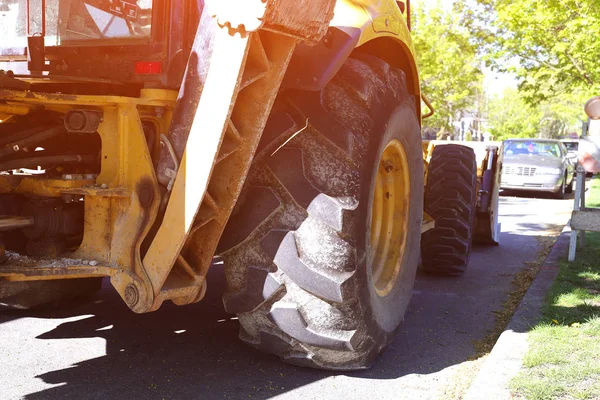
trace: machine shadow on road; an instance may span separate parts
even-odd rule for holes
[[[460,277],[429,276],[419,272],[413,297],[405,320],[395,341],[375,362],[371,370],[343,373],[313,370],[285,364],[276,357],[258,352],[238,340],[238,323],[235,316],[224,312],[221,297],[225,284],[222,268],[216,265],[209,273],[207,298],[197,304],[180,308],[169,303],[152,313],[139,315],[132,314],[106,280],[102,291],[87,305],[58,312],[0,312],[0,323],[27,317],[43,320],[81,316],[81,319],[68,321],[37,337],[42,340],[102,338],[106,341],[105,356],[79,362],[68,368],[42,373],[36,377],[53,387],[28,395],[27,399],[81,398],[116,399],[145,398],[175,399],[190,398],[208,399],[239,398],[267,399],[327,379],[327,386],[336,385],[336,377],[381,381],[415,375],[431,375],[477,356],[473,343],[484,339],[495,327],[497,310],[501,310],[513,286],[513,277],[525,268],[525,262],[534,260],[538,245],[533,233],[520,232],[518,227],[503,233],[501,246],[475,246],[466,274]],[[524,221],[518,224],[524,231],[535,232],[545,231],[549,228],[543,223],[528,223]],[[56,354],[44,354],[43,349],[38,357],[61,357]]]
[[[90,317],[64,323],[36,338],[46,340],[76,339],[93,337],[106,339],[106,355],[78,363],[69,368],[43,373],[37,377],[49,384],[61,385],[28,395],[26,399],[67,398],[179,398],[244,398],[265,399],[329,377],[343,375],[361,379],[393,379],[410,374],[430,374],[464,361],[474,355],[470,332],[454,329],[436,332],[423,324],[423,310],[428,313],[428,299],[415,295],[400,333],[390,347],[374,364],[370,370],[346,373],[313,370],[285,364],[276,357],[258,352],[237,340],[238,324],[234,317],[223,310],[220,296],[224,283],[221,270],[214,270],[209,280],[212,286],[202,303],[181,308],[167,303],[155,313],[135,315],[126,307],[107,282],[95,301],[87,305],[58,312],[24,313],[6,313],[0,316],[0,323],[23,317],[51,319],[72,317],[77,315]],[[417,287],[440,287],[452,285],[447,278],[423,275],[419,273]],[[431,315],[427,318],[437,321],[449,317],[448,312],[441,311],[441,316]],[[461,343],[453,343],[448,334],[461,337]],[[463,279],[461,285],[468,285],[472,278]],[[445,293],[451,297],[459,300],[459,294]],[[482,327],[490,322],[481,320]],[[55,353],[46,357],[57,357]],[[490,318],[481,313],[481,317]]]

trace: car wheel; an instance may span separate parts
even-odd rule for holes
[[[566,190],[566,180],[563,180],[563,181],[558,191],[554,193],[554,198],[559,199],[564,199]]]
[[[570,185],[567,185],[565,189],[565,193],[569,194],[573,193],[573,191],[574,179],[572,178],[569,184]],[[568,175],[568,173],[565,177],[565,182],[566,182]]]

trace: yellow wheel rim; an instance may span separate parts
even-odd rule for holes
[[[382,297],[389,294],[396,282],[401,269],[401,263],[406,245],[409,212],[410,184],[408,161],[404,148],[400,141],[393,139],[387,145],[380,159],[373,196],[371,212],[370,258],[372,281],[378,295]]]

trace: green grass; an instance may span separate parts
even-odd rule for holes
[[[586,233],[586,247],[578,250],[576,262],[570,263],[565,262],[561,264],[559,273],[547,297],[541,321],[528,335],[530,348],[523,361],[523,369],[511,382],[511,388],[514,396],[529,399],[600,399],[600,233]],[[588,207],[600,207],[600,179],[595,179],[590,183],[591,191],[587,199]]]
[[[600,177],[595,177],[585,185],[589,188],[589,193],[586,199],[586,207],[600,207]]]

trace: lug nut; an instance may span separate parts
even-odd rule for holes
[[[125,289],[124,295],[124,299],[126,303],[129,307],[133,307],[138,303],[139,299],[139,293],[137,289],[133,284],[129,284]]]

